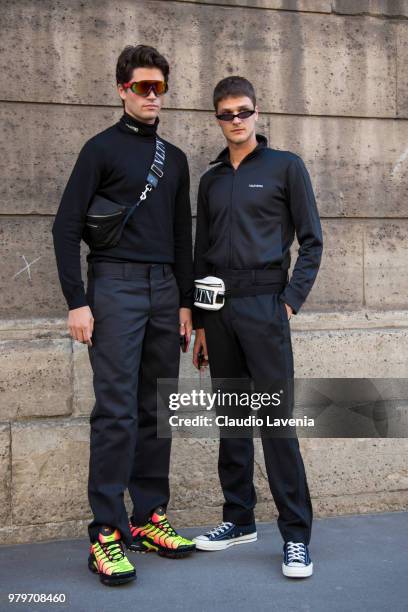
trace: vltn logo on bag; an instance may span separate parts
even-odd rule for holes
[[[195,300],[205,304],[211,304],[213,303],[213,299],[214,293],[212,290],[208,290],[200,288],[196,288],[194,298],[195,296]]]
[[[252,188],[263,188],[263,184],[249,184],[249,187]]]

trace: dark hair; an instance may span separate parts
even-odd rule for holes
[[[229,76],[218,82],[214,90],[213,97],[213,102],[215,110],[217,110],[219,102],[225,98],[230,97],[248,96],[255,106],[256,104],[256,97],[254,87],[246,78],[238,76]]]
[[[116,68],[116,78],[117,84],[122,84],[130,81],[134,68],[156,67],[162,71],[165,81],[168,81],[169,71],[169,65],[166,59],[154,48],[150,46],[140,44],[136,46],[128,45],[123,49],[118,58]]]

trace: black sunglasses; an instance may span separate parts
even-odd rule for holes
[[[230,113],[216,114],[216,118],[222,121],[233,121],[236,116],[240,119],[244,119],[248,118],[256,112],[254,108],[253,110],[245,110],[238,112],[240,113],[233,114],[235,113]]]

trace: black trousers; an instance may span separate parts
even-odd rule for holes
[[[253,380],[252,391],[273,392],[283,385],[286,397],[278,416],[291,415],[293,410],[293,384],[294,370],[290,328],[284,303],[279,300],[279,292],[283,288],[278,286],[275,293],[228,298],[223,308],[217,311],[202,311],[208,351],[211,377],[215,380],[217,389],[230,391],[237,386],[237,379]],[[304,467],[295,430],[287,438],[271,432],[271,428],[260,428],[269,486],[278,511],[278,527],[284,541],[310,542],[313,511]],[[254,465],[254,449],[252,436],[236,437],[237,428],[230,436],[221,432],[218,469],[224,496],[223,520],[243,525],[254,522],[254,509],[257,500],[253,483]],[[243,284],[236,278],[228,281],[224,276],[227,288]],[[244,411],[238,407],[239,417]]]
[[[94,517],[88,528],[90,540],[95,541],[100,525],[108,525],[119,529],[125,542],[130,544],[131,538],[123,493],[128,488],[133,504],[133,518],[137,524],[145,524],[153,509],[160,505],[166,507],[169,499],[169,470],[171,438],[157,437],[157,378],[178,378],[180,356],[179,333],[179,291],[171,266],[167,264],[147,264],[128,262],[89,262],[87,296],[94,319],[93,346],[87,346],[93,373],[93,384],[96,401],[90,417],[91,430],[88,493],[89,501]]]

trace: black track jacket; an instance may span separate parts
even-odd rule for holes
[[[228,146],[209,164],[216,164],[201,176],[198,194],[194,266],[195,278],[202,278],[212,273],[212,267],[240,269],[280,268],[287,271],[290,266],[290,249],[295,233],[300,246],[297,258],[290,281],[280,295],[280,299],[290,305],[296,315],[309,293],[317,276],[322,254],[323,242],[320,220],[309,174],[301,157],[291,152],[267,147],[267,138],[257,133],[257,147],[244,158],[236,171],[230,163]],[[199,328],[202,322],[200,309],[194,308],[194,326]]]

